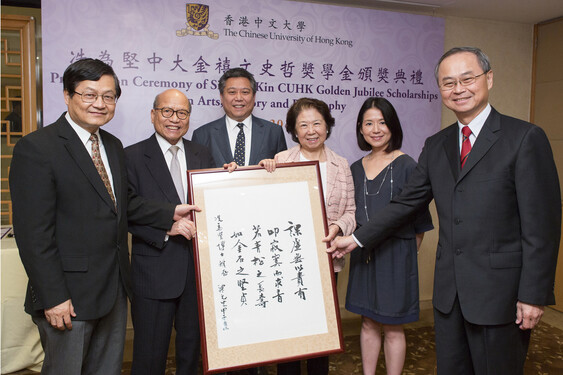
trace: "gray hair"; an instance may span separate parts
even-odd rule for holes
[[[434,72],[436,81],[439,85],[438,78],[438,71],[440,65],[444,59],[455,54],[466,52],[474,54],[477,58],[480,65],[484,72],[487,72],[491,70],[490,62],[488,56],[477,47],[454,47],[446,52],[442,55],[435,67],[435,71]]]

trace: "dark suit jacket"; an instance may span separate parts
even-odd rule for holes
[[[472,323],[483,325],[505,324],[515,320],[516,301],[545,306],[554,303],[553,287],[561,226],[561,198],[557,173],[548,139],[542,129],[529,123],[502,115],[493,108],[475,142],[462,171],[460,171],[458,125],[454,124],[427,139],[416,169],[402,193],[380,215],[354,233],[363,246],[379,242],[417,211],[435,198],[440,226],[435,268],[433,305],[436,309],[444,313],[450,312],[457,293],[464,318]]]
[[[273,158],[277,153],[287,149],[286,141],[284,136],[282,127],[269,121],[252,116],[252,133],[249,165],[257,165],[262,159]],[[230,146],[226,125],[226,116],[206,124],[195,130],[191,141],[207,146],[210,150],[215,161],[215,167],[221,167],[225,164],[233,161],[233,151]]]
[[[44,308],[51,308],[71,298],[78,320],[96,319],[107,314],[113,306],[116,298],[120,277],[125,288],[130,294],[130,267],[127,240],[127,219],[162,228],[171,228],[174,205],[157,205],[134,195],[128,188],[122,144],[116,137],[100,129],[100,135],[110,164],[117,203],[117,211],[84,145],[63,115],[55,123],[23,137],[15,146],[10,171],[10,187],[12,196],[14,231],[21,258],[29,278],[25,307],[27,312],[42,317]]]
[[[133,288],[135,293],[147,298],[160,299],[169,299],[178,297],[183,291],[186,284],[186,278],[188,267],[194,267],[193,262],[192,242],[181,236],[170,237],[165,243],[166,230],[161,230],[146,226],[142,226],[131,223],[128,230],[133,234],[132,257],[132,268]],[[132,189],[141,196],[175,204],[181,204],[166,162],[155,135],[125,149],[129,182]],[[215,163],[207,148],[187,140],[183,140],[185,148],[187,168],[192,169],[213,168]]]

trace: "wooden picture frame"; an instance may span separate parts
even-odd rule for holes
[[[218,169],[188,171],[190,202],[203,210],[194,214],[197,231],[194,241],[194,246],[204,373],[209,374],[342,352],[343,346],[338,303],[331,257],[326,252],[327,245],[321,240],[328,231],[318,162],[279,164],[272,174],[260,167],[242,167],[231,173]]]

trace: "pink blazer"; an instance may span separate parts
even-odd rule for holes
[[[354,187],[352,176],[347,160],[337,154],[325,145],[324,145],[327,161],[327,188],[325,192],[325,203],[328,225],[335,224],[339,227],[345,236],[352,234],[355,229],[356,224],[355,219],[355,210]],[[300,144],[274,155],[277,163],[287,163],[300,161]],[[344,267],[343,257],[341,262],[334,261],[334,268],[337,273]]]

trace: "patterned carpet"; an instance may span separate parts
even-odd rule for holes
[[[531,341],[525,368],[525,375],[548,375],[563,374],[563,331],[545,323],[541,322],[532,333]],[[406,328],[405,332],[407,339],[407,353],[403,375],[430,375],[435,374],[435,348],[433,327],[424,327],[420,328]],[[362,369],[360,351],[359,336],[347,336],[345,340],[345,353],[330,356],[330,375],[343,375],[362,374]],[[383,355],[382,351],[378,365],[378,374],[386,374]],[[170,357],[166,375],[173,375],[175,371],[173,358]],[[266,366],[269,375],[276,375],[276,366]],[[130,363],[125,363],[123,373],[129,375]],[[304,366],[301,374],[307,374]]]
[[[524,373],[528,375],[548,375],[563,374],[563,331],[541,322],[533,332]],[[407,353],[403,375],[426,375],[435,374],[435,347],[433,326],[413,329],[405,329],[407,340]],[[362,370],[360,354],[359,336],[345,338],[346,352],[342,354],[331,357],[330,374],[340,375],[355,374],[362,374]],[[382,351],[378,367],[377,374],[386,374]]]
[[[546,323],[541,322],[532,333],[531,341],[525,368],[525,375],[548,375],[563,374],[563,331]],[[407,340],[407,353],[403,375],[430,375],[435,374],[435,354],[434,335],[432,327],[423,327],[419,328],[405,328]],[[330,375],[344,375],[361,374],[362,370],[360,353],[359,336],[346,336],[345,341],[345,353],[330,356]],[[170,357],[165,375],[175,375],[174,358]],[[378,374],[386,374],[382,351],[378,367]],[[122,375],[130,375],[131,362],[125,362],[122,371]],[[269,375],[276,375],[275,365],[266,367]],[[11,375],[29,375],[38,373],[24,370]],[[306,374],[307,370],[303,369],[302,374]]]

